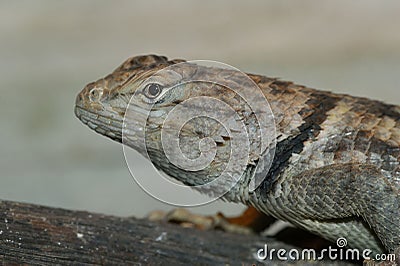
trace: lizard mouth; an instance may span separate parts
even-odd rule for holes
[[[74,110],[76,117],[90,128],[98,133],[106,136],[114,140],[121,142],[122,140],[122,120],[119,120],[93,112],[82,107],[78,105],[76,105]]]

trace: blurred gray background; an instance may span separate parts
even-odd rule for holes
[[[397,104],[400,99],[400,1],[392,1],[204,1],[103,1],[99,0],[75,1],[0,1],[0,115],[1,121],[0,148],[0,198],[66,208],[126,216],[133,215],[140,217],[152,210],[174,208],[155,200],[146,194],[135,184],[125,164],[121,146],[93,132],[75,118],[73,111],[75,97],[84,85],[109,73],[127,58],[134,55],[154,53],[174,58],[216,60],[232,65],[242,70],[292,80],[312,87],[374,98]],[[220,209],[228,214],[239,213],[243,206],[216,202],[193,211],[210,214]]]

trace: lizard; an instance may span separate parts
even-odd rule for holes
[[[246,74],[260,89],[270,106],[276,131],[274,138],[276,145],[270,167],[264,171],[261,183],[253,190],[249,188],[250,177],[260,162],[260,154],[256,154],[260,145],[256,134],[250,134],[250,159],[239,179],[233,186],[227,187],[222,199],[233,202],[240,202],[261,212],[292,224],[334,242],[341,237],[346,237],[349,248],[369,249],[376,253],[395,252],[400,244],[400,107],[374,100],[310,88],[289,81],[253,74]],[[203,117],[193,120],[179,137],[179,141],[190,146],[185,151],[195,157],[200,153],[187,138],[199,140],[208,134],[215,140],[217,153],[216,162],[199,171],[188,171],[176,166],[166,156],[162,148],[160,133],[163,127],[160,117],[165,117],[173,108],[192,97],[208,95],[232,105],[244,121],[247,129],[254,127],[254,113],[248,110],[248,106],[227,88],[211,83],[205,85],[200,89],[186,80],[196,79],[206,72],[213,80],[227,81],[231,84],[240,83],[234,71],[215,67],[205,67],[178,59],[169,60],[166,56],[144,55],[129,58],[110,74],[85,86],[76,98],[74,114],[85,124],[98,133],[119,142],[123,142],[124,120],[129,102],[134,101],[137,114],[151,105],[146,122],[146,131],[142,128],[131,129],[132,140],[145,137],[146,151],[135,141],[124,143],[143,154],[147,153],[154,165],[168,175],[187,185],[195,186],[212,180],[225,158],[226,148],[232,144],[232,139],[224,136],[213,122],[205,123]],[[167,72],[159,71],[172,66],[178,66]],[[226,185],[222,182],[218,182],[213,189]],[[149,78],[155,75],[156,79]]]

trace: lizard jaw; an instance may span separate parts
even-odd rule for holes
[[[118,142],[122,142],[122,120],[115,119],[96,113],[90,111],[82,107],[83,106],[76,105],[74,110],[76,117],[90,128],[100,134],[108,137]]]

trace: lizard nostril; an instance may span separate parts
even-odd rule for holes
[[[89,98],[91,102],[96,102],[100,101],[101,98],[103,94],[103,90],[100,88],[96,87],[92,89],[89,92]]]

